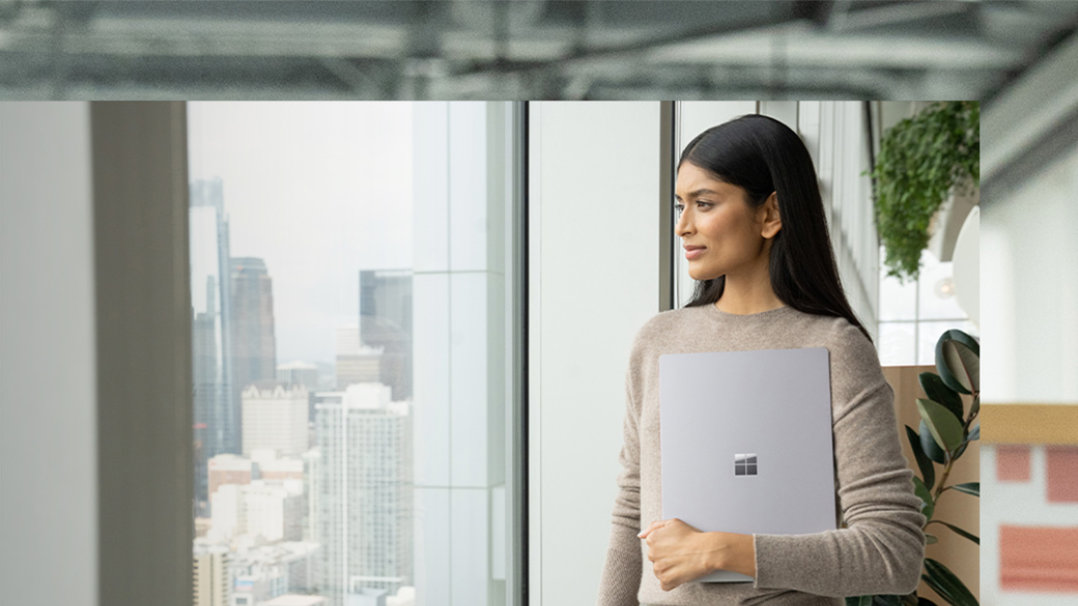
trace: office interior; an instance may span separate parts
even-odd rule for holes
[[[6,12],[7,41],[0,120],[3,221],[3,405],[4,535],[5,582],[20,603],[193,603],[195,469],[191,353],[191,119],[194,103],[108,104],[95,99],[459,98],[686,99],[671,109],[670,103],[432,102],[411,109],[411,123],[441,134],[445,149],[497,150],[505,160],[497,166],[462,166],[426,147],[413,160],[438,169],[440,215],[412,213],[410,225],[440,230],[440,239],[414,241],[415,299],[441,302],[413,319],[417,336],[426,325],[430,347],[414,349],[414,377],[425,367],[441,373],[425,390],[443,406],[436,416],[416,414],[413,426],[443,427],[415,463],[411,531],[439,548],[410,554],[415,592],[360,596],[361,579],[352,583],[358,603],[557,604],[593,601],[613,498],[627,350],[633,330],[654,313],[682,302],[687,282],[661,235],[663,140],[663,128],[688,130],[742,113],[765,112],[797,126],[807,139],[844,115],[877,138],[889,119],[882,103],[865,121],[864,102],[827,101],[852,98],[983,99],[978,322],[986,380],[979,473],[983,488],[979,512],[978,595],[987,604],[1065,604],[1074,599],[1073,568],[1042,563],[1073,561],[1075,497],[1052,487],[1074,482],[1076,329],[1070,196],[1076,191],[1078,95],[1069,77],[1078,61],[1073,9],[1062,3],[904,3],[778,3],[759,13],[745,7],[737,28],[701,27],[692,39],[646,37],[632,15],[593,3],[505,9],[486,37],[439,29],[437,49],[460,49],[457,59],[422,58],[423,33],[439,28],[446,13],[429,12],[426,23],[380,21],[371,7],[332,12],[307,24],[318,36],[287,26],[295,14],[257,20],[210,76],[200,70],[199,40],[213,39],[213,19],[176,6],[125,16],[108,2],[71,17],[56,5],[29,2]],[[871,186],[852,166],[834,184],[832,234],[845,284],[859,284],[857,313],[874,318],[879,306],[880,261],[871,226]],[[268,50],[270,36],[286,49],[333,31],[312,77],[301,59]],[[12,44],[49,48],[48,31],[92,52],[55,51],[52,63]],[[256,581],[228,579],[229,601],[270,602],[254,597]],[[896,37],[889,66],[864,43],[885,31]],[[634,243],[607,262],[606,230]],[[484,141],[452,140],[452,124],[485,131]],[[599,203],[612,193],[625,209],[614,221]],[[934,24],[976,28],[955,43]],[[770,59],[748,59],[739,48],[766,43]],[[448,13],[481,31],[465,2]],[[850,48],[849,70],[820,58]],[[482,326],[486,340],[463,340],[457,330]],[[925,48],[951,53],[925,70]],[[888,105],[896,120],[924,104]],[[633,33],[641,37],[615,52],[602,48]],[[243,13],[220,19],[226,30],[255,15]],[[411,177],[411,198],[430,181],[418,172]],[[714,102],[706,98],[758,98],[766,101]]]

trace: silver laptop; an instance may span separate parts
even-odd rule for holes
[[[829,351],[824,348],[668,354],[659,356],[660,384],[660,430],[662,469],[662,506],[664,519],[678,518],[703,531],[723,531],[748,534],[796,534],[813,533],[836,528],[836,519],[829,362]],[[751,577],[728,571],[719,571],[697,580],[704,582],[752,581]]]

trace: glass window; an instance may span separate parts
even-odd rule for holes
[[[918,340],[917,365],[935,365],[935,347],[939,338],[946,330],[956,329],[961,330],[974,337],[979,339],[979,334],[975,326],[969,320],[950,320],[946,321],[924,321],[917,323],[919,333]]]
[[[896,277],[886,275],[886,271],[882,271],[880,278],[879,309],[879,318],[881,322],[900,320],[915,320],[917,316],[917,281],[907,281],[903,283]],[[884,253],[881,246],[881,260]]]
[[[881,322],[879,326],[879,340],[878,347],[881,366],[907,365],[916,357],[916,322]]]
[[[504,545],[506,512],[490,510],[507,484],[505,359],[514,335],[505,335],[509,280],[505,255],[514,237],[505,222],[515,189],[510,103],[297,103],[200,102],[188,103],[192,319],[194,364],[196,553],[223,553],[236,599],[259,603],[287,594],[320,594],[332,606],[360,603],[411,604],[453,596],[453,604],[505,604],[505,573],[492,562],[515,552]]]
[[[939,262],[932,252],[925,250],[922,255],[922,267],[919,279],[920,286],[918,295],[919,317],[923,320],[950,319],[958,319],[965,318],[966,314],[957,303],[952,279],[953,275],[953,262]]]
[[[917,365],[935,365],[935,343],[946,330],[959,329],[979,339],[979,331],[959,305],[954,294],[952,262],[940,262],[931,251],[925,250],[922,254],[919,279],[901,283],[897,278],[886,276],[887,269],[880,263],[880,353],[881,365],[888,366]],[[880,260],[886,256],[881,245]]]

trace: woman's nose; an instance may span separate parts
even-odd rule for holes
[[[691,225],[692,223],[689,217],[689,212],[688,209],[682,211],[678,217],[675,227],[675,233],[679,236],[684,236],[691,232]]]

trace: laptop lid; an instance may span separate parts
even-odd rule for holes
[[[794,534],[813,533],[836,528],[836,518],[829,363],[827,348],[792,349],[668,354],[659,356],[660,386],[660,427],[663,518],[678,518],[703,531],[723,531],[748,534]],[[750,577],[727,571],[721,571],[698,580],[706,582],[751,581]]]

